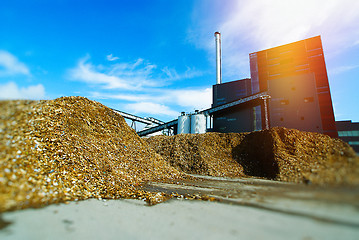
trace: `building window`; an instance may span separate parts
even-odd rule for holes
[[[280,103],[282,105],[288,105],[289,104],[289,100],[281,100]]]
[[[314,49],[310,49],[306,51],[308,52],[313,52],[311,51],[321,50],[323,48],[316,48]]]
[[[304,117],[302,115],[301,120],[304,120]]]
[[[270,77],[279,76],[281,74],[279,73],[278,74],[274,74],[268,76]]]
[[[341,137],[359,137],[359,130],[356,130],[352,131],[338,131],[338,136]]]
[[[322,54],[318,54],[316,55],[310,56],[307,58],[312,58],[322,56]]]
[[[348,144],[351,145],[359,145],[359,141],[349,141]]]
[[[284,121],[283,116],[282,118],[281,116],[280,121]]]
[[[304,102],[306,103],[310,102],[314,102],[314,98],[312,97],[306,97],[308,98],[304,98]]]

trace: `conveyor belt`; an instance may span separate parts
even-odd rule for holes
[[[261,99],[267,99],[271,97],[266,93],[268,92],[261,92],[256,94],[255,94],[236,100],[232,102],[208,109],[200,111],[198,112],[207,115],[211,115],[216,112],[222,111],[226,109],[232,108],[232,107],[251,102],[257,101]],[[169,122],[160,125],[155,127],[140,131],[136,132],[140,137],[143,136],[153,133],[176,126],[178,124],[178,120],[176,119]]]

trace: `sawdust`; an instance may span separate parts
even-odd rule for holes
[[[158,203],[172,197],[184,197],[174,193],[170,196],[159,191],[146,191],[144,187],[147,182],[175,182],[191,178],[184,173],[226,177],[255,177],[294,182],[337,185],[359,185],[359,160],[348,144],[321,134],[303,132],[281,128],[249,133],[229,133],[183,134],[171,137],[159,136],[142,139],[129,127],[121,116],[101,104],[82,97],[64,97],[59,99],[44,101],[0,101],[0,212],[33,207],[41,207],[53,203],[82,200],[90,198],[106,199],[135,198],[144,200],[151,204]],[[195,199],[212,200],[207,196],[195,196]]]
[[[204,134],[181,134],[173,136],[156,136],[145,138],[149,145],[167,161],[172,166],[181,171],[192,174],[206,175],[220,177],[245,177],[243,167],[234,159],[232,150],[241,143],[247,134],[248,133],[206,133]]]
[[[269,130],[247,133],[226,133],[184,134],[173,136],[156,136],[145,139],[153,149],[160,154],[173,166],[177,169],[187,173],[229,177],[254,177],[300,183],[312,183],[322,185],[359,185],[359,159],[351,147],[343,141],[321,134],[276,127]]]
[[[99,103],[80,97],[66,97],[47,101],[0,101],[0,199],[0,211],[19,209],[29,207],[38,207],[53,203],[92,198],[137,198],[149,201],[161,201],[164,195],[142,191],[140,187],[147,181],[163,181],[181,178],[182,174],[167,163],[156,153],[129,127],[121,116]]]

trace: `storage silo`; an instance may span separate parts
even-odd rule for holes
[[[191,121],[191,119],[189,115],[187,115],[183,112],[182,111],[181,116],[178,117],[178,121],[177,134],[186,133],[190,133]]]
[[[197,112],[199,111],[196,111],[196,113],[192,115],[191,116],[191,132],[192,134],[199,133],[206,133],[206,116],[203,114]]]

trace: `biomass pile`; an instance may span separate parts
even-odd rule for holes
[[[351,147],[346,143],[338,139],[330,138],[329,136],[317,133],[303,132],[296,130],[276,127],[269,130],[247,133],[230,133],[182,134],[168,137],[164,136],[156,136],[148,138],[147,141],[152,148],[166,159],[170,164],[178,169],[188,173],[230,177],[236,176],[255,177],[301,183],[311,183],[323,185],[359,185],[359,159]]]
[[[0,211],[42,206],[51,203],[92,198],[126,198],[130,197],[156,201],[162,195],[143,191],[138,187],[147,181],[168,181],[181,178],[182,174],[171,166],[156,153],[129,127],[121,116],[99,103],[80,97],[64,97],[58,99],[46,101],[0,101]]]
[[[233,149],[240,144],[248,133],[206,133],[204,134],[181,134],[173,136],[156,136],[145,138],[149,145],[167,161],[172,166],[181,171],[192,174],[206,175],[220,177],[245,177],[243,166],[239,164],[233,156]]]
[[[143,140],[129,127],[121,116],[101,104],[82,97],[64,97],[53,100],[43,101],[0,101],[0,212],[31,207],[38,207],[53,203],[92,198],[134,198],[143,199],[152,204],[170,197],[163,193],[145,191],[143,187],[147,181],[168,182],[176,182],[190,177],[183,172],[204,175],[228,177],[257,177],[284,181],[339,185],[359,185],[359,159],[349,145],[338,139],[333,139],[325,135],[281,128],[249,133],[229,133],[183,134],[170,137],[166,136],[157,136]]]

